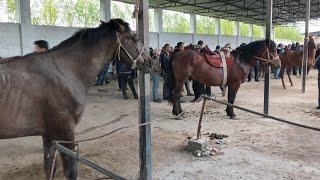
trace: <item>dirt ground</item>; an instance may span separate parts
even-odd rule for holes
[[[181,121],[171,119],[171,107],[167,102],[157,103],[151,103],[152,112],[151,119],[164,118],[152,123],[153,163],[153,179],[195,179],[204,180],[211,179],[308,179],[320,179],[320,132],[300,128],[253,115],[239,110],[234,110],[239,120],[229,120],[225,112],[225,106],[211,102],[207,103],[204,119],[202,132],[226,134],[229,136],[223,145],[216,144],[215,141],[211,141],[212,146],[220,150],[224,154],[205,158],[195,158],[191,153],[184,151],[187,141],[186,137],[196,135],[196,129],[201,103],[190,103],[191,97],[183,97],[188,101],[182,105],[187,114],[185,119]],[[77,128],[77,139],[85,138],[100,135],[122,126],[136,124],[138,120],[138,102],[132,99],[124,101],[115,82],[111,84],[97,88],[90,89],[86,108],[83,118]],[[98,140],[80,144],[80,154],[129,179],[137,179],[139,169],[138,128],[134,127]],[[271,79],[270,102],[270,114],[279,117],[311,126],[320,127],[320,110],[315,110],[317,100],[316,71],[313,70],[307,80],[307,90],[305,94],[301,94],[301,77],[293,77],[295,87],[290,87],[286,77],[287,90],[282,89],[280,80]],[[0,140],[0,180],[33,180],[44,179],[42,156],[42,142],[40,137],[28,137],[8,140]],[[263,81],[261,82],[246,82],[241,86],[235,104],[262,112],[263,104]],[[79,171],[80,179],[93,179],[105,177],[97,172],[80,164]],[[56,179],[64,179],[60,161]],[[217,94],[217,99],[224,100],[217,88],[213,88],[213,92]],[[107,124],[115,119],[116,123]]]

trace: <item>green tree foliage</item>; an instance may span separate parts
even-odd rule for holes
[[[253,25],[253,37],[258,38],[262,38],[263,36],[263,32],[262,27],[257,25]]]
[[[126,3],[119,2],[113,1],[111,3],[111,17],[114,18],[120,18],[129,23],[132,30],[135,30],[136,28],[136,22],[134,18],[132,17],[134,9],[134,5]]]
[[[15,0],[7,0],[8,16],[10,22],[15,22],[16,20],[16,14],[15,16],[16,10],[16,5]]]
[[[163,13],[163,28],[164,32],[175,32],[184,33],[188,33],[190,28],[189,25],[190,22],[188,21],[191,20],[187,18],[186,14],[178,12],[164,10]]]
[[[42,25],[70,26],[81,27],[91,27],[99,25],[100,15],[100,7],[99,0],[30,0],[31,6],[31,18],[33,24]]]
[[[154,14],[154,9],[149,9],[149,31],[154,32],[155,30]]]
[[[249,24],[241,22],[239,22],[240,36],[249,36]]]
[[[234,34],[234,30],[235,26],[234,21],[224,20],[226,19],[220,19],[221,29],[221,34],[226,35],[232,35]]]
[[[299,29],[298,31],[297,27],[287,26],[276,26],[275,29],[275,38],[278,39],[286,39],[299,42],[300,41],[302,41],[303,37],[303,35],[299,33]]]
[[[41,16],[43,19],[45,24],[48,25],[54,25],[56,24],[57,16],[57,10],[54,0],[45,0],[44,3],[44,4],[41,11]]]
[[[196,18],[197,19],[196,22],[197,22],[196,26],[196,30],[198,34],[214,34],[215,32],[215,27],[216,29],[215,23],[215,19],[207,16],[201,16],[197,15]]]
[[[0,0],[0,22],[16,22],[16,5],[15,0]]]
[[[97,0],[77,0],[77,1],[75,4],[75,8],[77,16],[78,22],[82,22],[85,27],[89,27],[97,25],[100,19],[100,11],[99,4]]]

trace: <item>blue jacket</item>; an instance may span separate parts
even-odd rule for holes
[[[116,62],[116,69],[118,74],[129,74],[133,72],[131,68],[130,68],[125,64],[120,62]]]
[[[320,69],[320,56],[318,56],[318,58],[316,60],[315,66],[319,71]]]

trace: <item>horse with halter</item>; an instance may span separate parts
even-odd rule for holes
[[[151,59],[143,44],[137,39],[135,35],[130,29],[128,24],[120,19],[113,19],[108,22],[101,22],[100,27],[84,29],[77,32],[72,36],[47,52],[38,54],[34,53],[19,57],[4,59],[0,60],[0,107],[1,111],[0,118],[0,139],[4,139],[28,136],[42,136],[43,141],[44,159],[44,167],[46,179],[50,179],[51,169],[57,165],[53,164],[54,152],[54,140],[63,141],[74,141],[75,137],[75,129],[81,118],[85,108],[87,91],[97,75],[106,63],[117,57],[126,64],[134,68],[143,69]],[[77,179],[76,161],[67,155],[61,154],[64,173],[67,179],[73,180]],[[74,144],[62,144],[70,149],[74,149]]]
[[[284,73],[286,69],[287,76],[292,87],[293,85],[290,75],[291,71],[293,66],[300,67],[302,67],[303,57],[303,51],[298,51],[300,52],[289,50],[291,49],[285,49],[285,53],[281,55],[280,56],[282,66],[280,71],[280,75],[282,82],[283,88],[286,89],[286,86],[283,79]],[[307,68],[307,72],[308,74],[311,68],[313,64],[314,65],[316,49],[316,45],[313,37],[311,36],[309,37],[308,46],[308,51]]]
[[[280,66],[280,60],[276,51],[276,44],[270,40],[263,40],[261,41],[256,41],[246,45],[238,47],[236,50],[232,51],[230,57],[226,57],[228,62],[226,68],[221,68],[221,66],[211,66],[206,57],[208,54],[201,54],[200,52],[189,50],[177,53],[173,59],[169,67],[170,75],[169,87],[171,91],[171,100],[173,104],[173,108],[172,113],[177,116],[183,113],[179,100],[181,91],[184,83],[190,76],[192,79],[196,80],[205,85],[214,86],[228,86],[228,102],[233,104],[235,100],[237,92],[240,86],[245,80],[248,73],[257,60],[266,64],[270,64],[273,66]],[[233,107],[227,106],[226,112],[229,117],[233,118],[236,116],[233,111]],[[218,56],[219,61],[218,65],[221,65],[220,56],[225,56],[221,52]]]

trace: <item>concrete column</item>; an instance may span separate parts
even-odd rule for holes
[[[216,29],[215,27],[215,33],[217,36],[217,45],[220,45],[221,46],[220,42],[221,28],[221,24],[220,19],[215,19],[215,25]]]
[[[190,29],[189,31],[192,35],[192,43],[196,43],[195,40],[195,36],[197,32],[196,31],[196,23],[197,25],[196,18],[196,14],[190,14]]]
[[[154,9],[154,15],[153,19],[154,17],[155,27],[155,31],[159,33],[163,32],[163,24],[162,13],[162,9]]]
[[[263,32],[262,35],[263,33],[263,38],[267,37],[266,36],[266,26],[262,26],[262,30]]]
[[[237,20],[235,23],[234,34],[235,37],[236,35],[236,47],[239,46],[239,42],[240,30],[239,22]]]
[[[249,24],[249,37],[251,37],[251,43],[253,40],[253,24]]]
[[[111,17],[111,0],[100,0],[100,18],[101,20],[106,22],[110,21]]]
[[[30,4],[30,0],[16,0],[16,14],[17,20],[19,23],[19,30],[20,48],[20,53],[22,56],[25,52],[25,47],[26,37],[28,37],[28,32],[31,33],[31,15]]]
[[[31,15],[30,4],[30,0],[16,0],[16,8],[17,6],[16,11],[17,21],[21,24],[26,24],[31,25]]]
[[[275,40],[276,36],[275,35],[275,27],[273,25],[272,27],[271,40]]]

